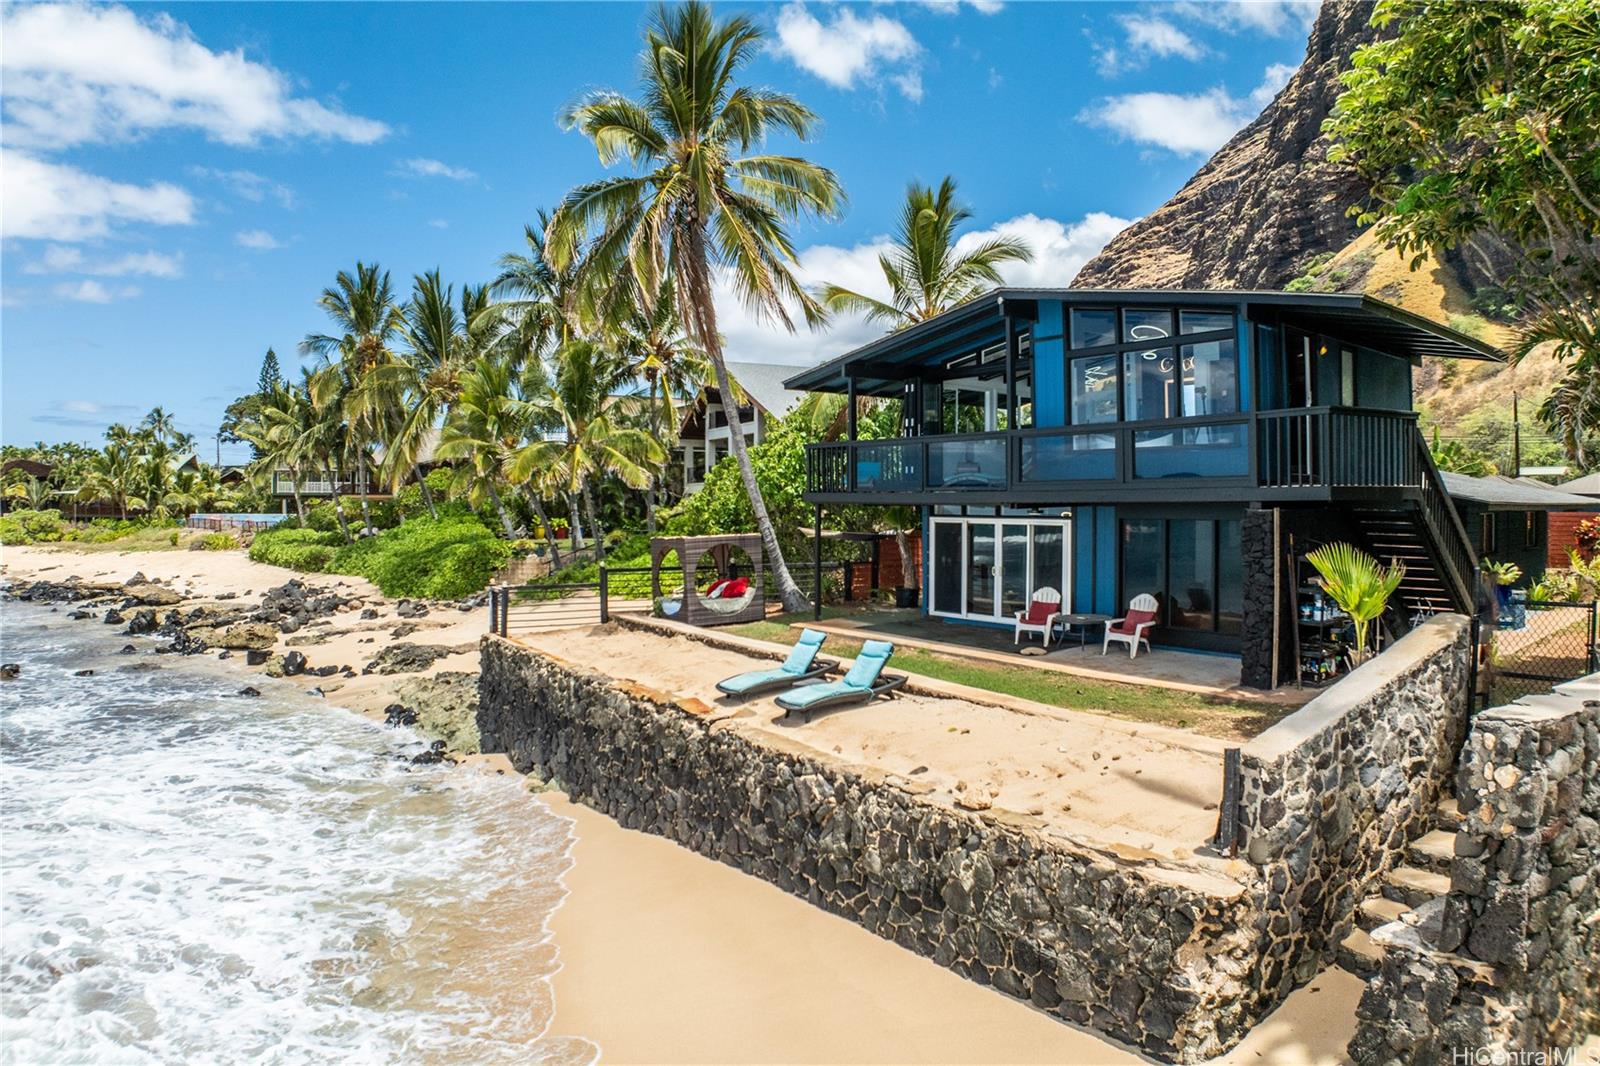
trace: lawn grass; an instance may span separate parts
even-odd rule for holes
[[[83,553],[108,553],[162,551],[188,549],[190,539],[198,539],[205,531],[183,529],[179,527],[146,527],[110,541],[99,542],[71,541],[52,542],[39,545],[50,549]],[[173,545],[172,538],[174,533],[180,534],[179,544]]]
[[[1016,697],[1044,704],[1188,730],[1223,739],[1246,739],[1261,732],[1294,709],[1278,705],[1239,701],[1171,689],[1105,681],[1047,670],[1009,667],[945,655],[913,647],[897,648],[890,669]],[[724,631],[769,642],[793,645],[801,632],[790,625],[788,616],[776,616],[768,620],[727,627]],[[829,633],[827,649],[841,656],[856,656],[863,642]],[[838,609],[833,616],[853,613]],[[793,620],[810,620],[808,615]]]

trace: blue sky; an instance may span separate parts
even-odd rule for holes
[[[412,275],[438,266],[453,283],[488,281],[497,256],[520,245],[522,224],[600,168],[587,142],[556,127],[557,109],[588,87],[630,88],[646,7],[639,4],[234,4],[5,7],[0,53],[4,81],[0,229],[0,433],[6,443],[97,439],[105,426],[164,404],[211,454],[221,409],[252,386],[269,345],[288,370],[300,365],[296,341],[325,324],[313,300],[339,269],[378,260],[408,292]],[[824,121],[804,153],[837,171],[850,198],[842,219],[796,227],[803,277],[871,287],[876,245],[890,228],[906,182],[955,175],[977,231],[1001,230],[1030,240],[1038,260],[1011,272],[1014,283],[1060,285],[1120,227],[1159,205],[1234,131],[1252,119],[1300,62],[1314,5],[1263,0],[1252,3],[729,3],[770,30],[770,48],[748,69],[747,80],[797,93]],[[798,364],[840,352],[876,332],[855,320],[791,338],[748,318],[729,297],[721,310],[731,358]]]

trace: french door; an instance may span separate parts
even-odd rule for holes
[[[1016,518],[938,518],[931,519],[932,547],[928,604],[931,615],[986,621],[1009,621],[1017,611],[1025,610],[1036,591],[1048,587],[1061,593],[1063,603],[1071,604],[1071,521]]]

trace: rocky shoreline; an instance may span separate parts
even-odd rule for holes
[[[444,659],[478,652],[476,641],[456,644],[410,642],[402,639],[425,629],[443,629],[476,615],[486,599],[482,595],[457,601],[388,600],[292,578],[254,595],[253,590],[193,596],[177,588],[177,581],[137,573],[123,582],[70,576],[57,580],[8,578],[0,589],[2,600],[48,607],[70,619],[117,627],[118,635],[152,641],[149,651],[156,655],[212,655],[276,679],[312,678],[311,696],[331,697],[361,678],[382,678],[351,702],[354,709],[394,726],[409,726],[433,739],[433,744],[413,762],[461,761],[478,754],[476,670],[435,670]],[[5,663],[0,679],[18,676],[25,663]],[[134,656],[141,648],[130,641],[120,651]],[[238,695],[259,696],[260,690],[247,684]]]

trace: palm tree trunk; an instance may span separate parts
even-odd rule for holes
[[[712,363],[720,398],[730,429],[730,443],[766,554],[766,564],[773,574],[782,606],[786,612],[797,613],[811,609],[811,601],[798,587],[788,568],[769,513],[759,489],[745,443],[731,380],[725,365],[711,285],[710,266],[702,224],[688,226],[689,253],[681,269],[685,277],[688,302],[691,312],[687,318],[693,332]]]
[[[368,491],[366,463],[366,457],[364,448],[357,448],[358,484],[363,527],[363,536],[372,529]],[[336,493],[339,486],[335,485]]]
[[[569,492],[566,496],[567,508],[569,515],[569,536],[571,540],[571,546],[574,553],[581,552],[584,547],[580,523],[577,501],[574,495]]]
[[[438,513],[425,475],[417,464],[413,464],[412,469],[420,488],[422,498],[431,518],[438,519]]]
[[[658,480],[653,473],[645,491],[647,530],[647,535],[653,538],[656,533],[656,491]]]
[[[542,530],[551,554],[552,571],[561,568],[561,556],[551,524],[537,490],[530,487],[528,495],[529,501]]]
[[[514,538],[515,527],[502,499],[491,480],[486,482],[486,488],[503,526],[504,533],[508,539]]]
[[[297,517],[302,529],[305,525],[305,512],[300,483],[300,472],[298,468],[290,467],[292,492],[296,508]]]
[[[329,466],[326,472],[330,479],[333,491],[332,496],[337,521],[341,531],[348,543],[353,543],[355,539],[351,532],[344,512],[342,499],[338,492],[339,484],[339,470],[337,466]]]
[[[582,497],[584,505],[590,524],[590,535],[595,545],[596,561],[603,564],[605,560],[604,534],[600,524],[590,485],[586,480],[582,488]]]

